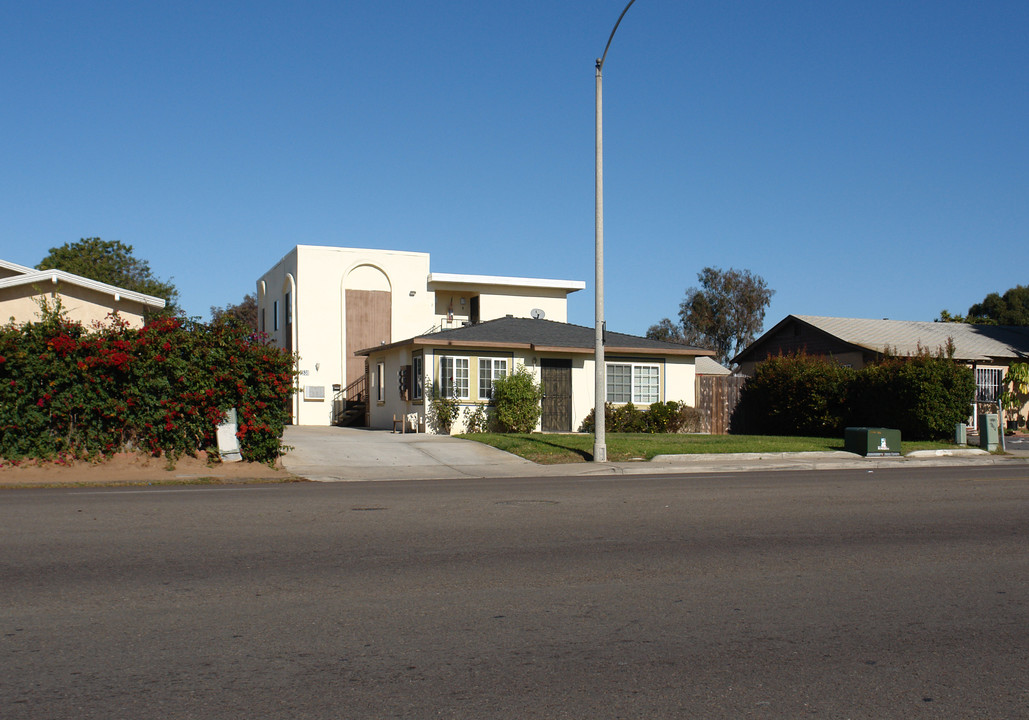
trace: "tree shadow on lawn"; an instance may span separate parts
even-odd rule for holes
[[[524,437],[525,442],[551,447],[569,453],[580,456],[586,462],[591,462],[593,459],[593,454],[587,451],[569,447],[565,445],[546,440],[544,436],[540,436],[534,435]],[[550,456],[548,452],[545,457]]]

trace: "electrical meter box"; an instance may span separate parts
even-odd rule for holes
[[[901,452],[901,434],[899,430],[883,428],[859,427],[845,427],[844,450],[867,457],[900,456]]]

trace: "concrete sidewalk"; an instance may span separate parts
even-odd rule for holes
[[[844,452],[710,454],[657,456],[652,461],[539,465],[480,443],[444,436],[420,434],[404,434],[358,428],[286,426],[284,443],[294,448],[283,457],[283,467],[295,475],[314,481],[342,481],[615,475],[620,474],[705,473],[783,470],[868,469],[909,466],[1008,465],[1025,471],[1029,479],[1029,451],[1018,450],[1008,455],[993,455],[974,448],[946,451],[920,451],[904,457],[868,458]]]

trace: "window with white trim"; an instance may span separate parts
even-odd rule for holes
[[[659,365],[620,363],[607,363],[606,368],[606,376],[607,398],[608,402],[617,403],[651,404],[660,400],[660,369]]]
[[[468,399],[470,386],[469,357],[441,356],[439,362],[439,381],[440,391],[443,397],[450,398]]]
[[[479,375],[478,379],[479,387],[479,400],[485,400],[492,397],[493,383],[494,381],[507,375],[507,366],[508,362],[506,358],[493,358],[483,357],[479,359]]]
[[[424,370],[423,366],[424,360],[423,355],[420,353],[412,356],[412,400],[423,400],[424,376]]]

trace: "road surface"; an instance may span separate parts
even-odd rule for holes
[[[1029,483],[1021,467],[920,470],[285,485],[232,487],[7,491],[0,499],[0,718],[673,718],[1029,718]]]

